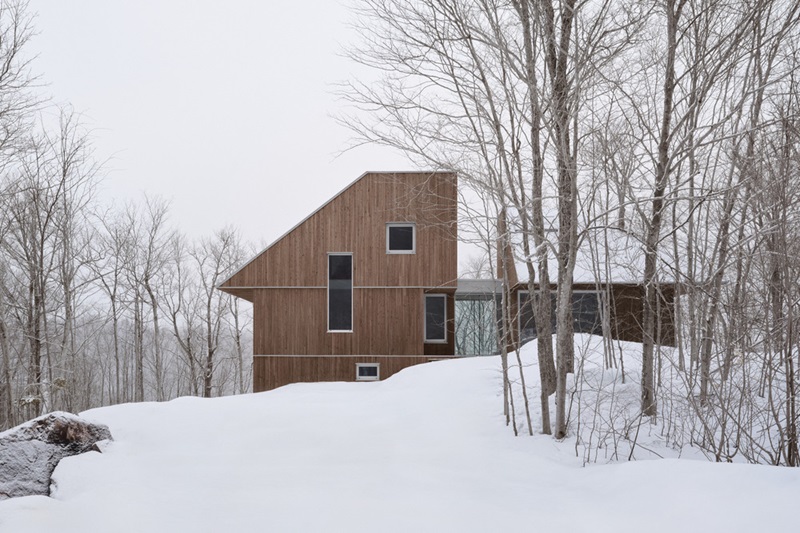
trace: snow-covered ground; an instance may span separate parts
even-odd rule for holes
[[[602,409],[576,409],[582,403],[573,396],[572,437],[557,443],[550,436],[517,437],[503,424],[500,358],[469,358],[412,367],[383,382],[296,384],[266,393],[214,399],[183,398],[165,403],[129,404],[87,411],[83,417],[109,425],[116,440],[106,446],[103,454],[91,453],[63,460],[54,474],[54,498],[28,497],[0,502],[0,532],[92,532],[363,531],[434,532],[545,531],[587,532],[796,531],[800,526],[800,473],[797,469],[706,462],[699,453],[671,448],[644,422],[632,462],[625,461],[631,451],[608,432],[586,430],[593,417],[616,417],[629,427],[634,410],[625,404],[639,393],[636,383],[623,384],[596,362],[597,339],[579,335],[579,353],[588,353],[582,397]],[[534,346],[522,350],[530,386],[537,381]],[[520,390],[516,391],[517,419],[526,435]],[[585,443],[590,439],[605,439],[600,448]],[[531,406],[538,406],[538,395],[532,390]],[[652,460],[647,457],[684,457]]]

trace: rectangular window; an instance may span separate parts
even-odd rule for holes
[[[416,246],[415,224],[411,223],[387,223],[386,228],[387,254],[414,254]]]
[[[446,324],[447,319],[446,312],[446,308],[447,294],[427,294],[425,297],[425,342],[430,343],[445,343],[447,338],[446,335],[447,331]]]
[[[573,325],[575,333],[587,333],[602,335],[602,309],[600,293],[596,291],[574,290],[572,297]],[[519,315],[519,328],[521,332],[521,339],[523,342],[537,337],[536,325],[533,312],[529,304],[529,291],[519,291],[518,295]],[[551,290],[551,331],[555,333],[556,327],[556,291]]]
[[[521,333],[521,341],[524,342],[537,337],[537,331],[533,309],[531,308],[528,291],[518,291],[518,326]],[[551,332],[555,333],[556,317],[556,293],[554,289],[550,292],[551,314]]]
[[[380,363],[356,363],[356,381],[375,381],[380,379]]]
[[[602,335],[602,310],[600,293],[595,291],[573,291],[573,308],[574,332],[587,333],[598,335]]]
[[[337,331],[348,332],[352,331],[352,318],[353,312],[352,305],[353,297],[352,254],[328,254],[328,331],[333,332]]]

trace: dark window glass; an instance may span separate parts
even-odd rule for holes
[[[389,226],[388,230],[389,240],[389,251],[414,251],[414,225],[405,225],[401,226],[397,226]]]
[[[521,333],[521,339],[523,342],[537,337],[537,330],[533,310],[529,302],[529,292],[519,292],[519,322]],[[556,315],[556,296],[555,291],[551,291],[550,295],[551,299],[551,331],[555,333]]]
[[[574,332],[579,333],[602,334],[602,328],[601,317],[598,294],[593,292],[588,293],[573,293],[573,310]]]
[[[328,330],[333,331],[352,331],[352,255],[329,255],[328,305]]]
[[[597,292],[575,292],[572,297],[573,325],[575,333],[581,333],[602,334],[601,311]],[[519,298],[519,309],[521,336],[523,341],[536,338],[537,334],[536,326],[533,312],[529,303],[529,293],[521,292]],[[551,330],[555,333],[556,317],[556,296],[555,291],[551,291]]]
[[[378,377],[378,366],[359,366],[358,371],[359,377]]]
[[[446,321],[446,295],[428,295],[425,299],[425,341],[442,341],[446,340],[446,331],[445,327]]]

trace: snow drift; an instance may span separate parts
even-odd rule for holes
[[[572,437],[560,443],[545,435],[517,437],[503,424],[500,361],[497,357],[443,361],[409,368],[383,382],[296,384],[265,393],[214,399],[183,398],[165,403],[129,404],[87,411],[82,416],[108,425],[116,439],[101,453],[65,458],[53,474],[58,484],[53,498],[31,497],[0,502],[0,532],[76,531],[479,531],[539,531],[554,528],[560,531],[745,531],[794,528],[800,488],[800,472],[793,469],[680,459],[626,461],[631,447],[608,454],[606,461],[621,459],[621,463],[599,464],[587,460],[578,443],[586,441],[584,416],[604,410],[573,411]],[[663,456],[700,456],[675,450],[652,432],[638,441],[650,450],[634,447],[634,459]],[[535,365],[535,351],[524,349],[523,365]],[[620,406],[619,419],[632,415]]]

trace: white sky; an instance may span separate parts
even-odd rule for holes
[[[39,54],[34,64],[54,102],[71,103],[92,130],[98,159],[108,159],[102,193],[104,201],[139,197],[144,192],[171,200],[173,224],[192,236],[204,235],[229,224],[240,229],[245,238],[257,244],[269,243],[366,170],[412,169],[402,156],[377,147],[360,148],[336,158],[352,135],[331,118],[341,105],[333,94],[332,84],[355,76],[360,68],[339,55],[343,45],[357,38],[346,24],[352,15],[342,1],[176,0],[163,1],[33,0],[29,10],[38,13],[35,24],[38,34],[29,45],[28,53]]]

